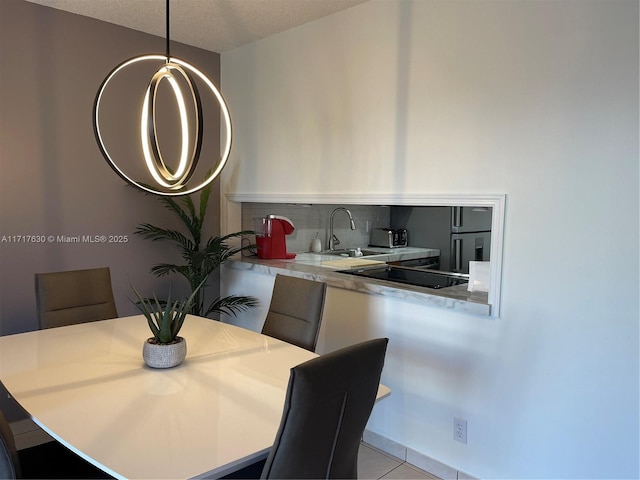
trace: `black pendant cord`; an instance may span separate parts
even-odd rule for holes
[[[166,50],[167,64],[170,60],[170,21],[169,4],[169,0],[166,0]]]

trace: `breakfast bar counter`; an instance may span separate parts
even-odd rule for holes
[[[383,265],[387,262],[403,261],[439,255],[439,251],[435,249],[404,247],[406,248],[387,249],[379,248],[380,255],[373,255],[357,257],[345,257],[315,253],[298,253],[294,259],[260,259],[256,256],[248,256],[232,259],[225,263],[224,268],[271,275],[281,274],[300,277],[325,282],[331,287],[349,290],[367,294],[380,295],[424,304],[430,306],[455,310],[477,315],[487,316],[491,315],[491,307],[488,303],[488,294],[484,292],[469,292],[466,285],[460,285],[434,289],[357,276],[340,272],[351,268]]]

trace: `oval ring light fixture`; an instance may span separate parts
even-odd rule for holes
[[[94,132],[100,151],[113,170],[128,183],[146,192],[159,195],[174,196],[191,194],[210,184],[221,172],[229,157],[232,139],[231,119],[227,105],[219,90],[207,76],[198,69],[186,61],[170,56],[169,23],[169,0],[166,0],[167,21],[166,55],[143,55],[126,60],[114,68],[103,81],[96,96],[93,109],[93,122]],[[116,77],[126,69],[143,62],[162,62],[151,78],[142,103],[140,119],[140,139],[145,165],[150,175],[157,185],[153,186],[137,181],[120,168],[107,148],[100,124],[100,110],[107,87]],[[209,169],[205,179],[193,187],[188,184],[197,166],[202,147],[202,105],[199,91],[194,80],[194,76],[202,82],[215,98],[221,110],[226,133],[220,159],[215,168]],[[167,81],[179,112],[180,138],[180,153],[175,171],[168,167],[163,157],[158,142],[156,100],[160,84]],[[193,118],[189,122],[189,115],[181,85],[187,85],[187,98],[193,102]]]
[[[141,112],[141,139],[146,165],[158,186],[175,190],[167,192],[142,183],[132,178],[119,167],[106,147],[100,124],[99,113],[105,90],[115,77],[125,69],[140,62],[166,62],[166,57],[162,55],[144,55],[127,60],[114,68],[106,77],[99,89],[94,103],[93,114],[94,132],[101,152],[108,163],[120,177],[137,188],[152,194],[175,196],[193,193],[203,188],[214,180],[224,168],[230,154],[232,141],[232,126],[229,110],[223,97],[211,80],[201,71],[184,60],[172,57],[169,63],[163,63],[151,80],[150,87],[147,91]],[[197,124],[196,144],[191,150],[191,159],[184,164],[184,158],[188,156],[188,126],[185,126],[186,115],[183,111],[184,101],[180,89],[169,81],[180,110],[181,128],[181,158],[177,169],[173,174],[167,169],[157,147],[153,114],[148,113],[154,102],[151,98],[160,81],[155,77],[168,75],[162,71],[170,65],[169,71],[181,67],[187,79],[186,71],[199,78],[208,88],[215,97],[221,110],[226,132],[223,145],[221,158],[217,165],[201,183],[191,188],[184,188],[195,168],[201,148],[202,134],[201,128]],[[190,81],[192,97],[201,116],[200,98],[195,86]],[[153,87],[154,79],[158,80]]]
[[[201,136],[202,110],[197,88],[187,73],[178,65],[174,63],[167,63],[154,74],[147,89],[142,108],[140,133],[144,158],[148,169],[154,179],[158,184],[170,189],[178,189],[183,187],[192,174],[198,159],[202,140]],[[156,121],[156,101],[158,88],[164,79],[168,81],[175,98],[180,118],[181,146],[179,164],[174,174],[164,163],[157,140]],[[193,102],[196,117],[193,122],[195,132],[193,148],[189,156],[189,122],[184,97],[173,72],[179,73],[185,81],[189,88]]]

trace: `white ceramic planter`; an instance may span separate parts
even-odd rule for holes
[[[150,340],[154,340],[152,336],[144,342],[143,349],[143,358],[146,364],[153,368],[170,368],[179,365],[185,359],[187,351],[187,341],[182,337],[177,337],[175,343],[167,344],[163,344],[151,343]]]

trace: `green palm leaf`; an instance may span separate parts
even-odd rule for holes
[[[194,250],[196,244],[185,236],[179,231],[160,228],[150,224],[139,224],[134,233],[142,236],[147,239],[154,241],[161,240],[165,240],[172,241],[178,244],[183,251],[189,251]]]
[[[189,230],[191,233],[193,230],[193,219],[196,214],[190,215],[182,209],[174,199],[169,197],[161,197],[161,201],[164,203],[165,207],[171,211],[176,214],[176,215]],[[190,197],[186,196],[184,198],[190,201]]]
[[[249,244],[239,247],[227,245],[228,241],[252,234],[254,231],[244,231],[211,238],[202,247],[202,230],[213,185],[209,184],[201,190],[197,209],[191,196],[184,196],[176,200],[171,197],[159,197],[162,204],[177,217],[186,228],[187,234],[175,230],[162,228],[148,223],[139,224],[134,233],[152,241],[168,241],[178,246],[185,264],[181,265],[165,263],[155,264],[150,271],[158,277],[176,274],[183,276],[189,284],[193,297],[187,310],[196,315],[207,316],[216,313],[235,315],[239,312],[258,305],[258,299],[248,296],[232,296],[216,299],[205,311],[204,306],[204,292],[209,276],[214,272],[229,258],[254,246]],[[146,307],[151,310],[153,306],[149,303]],[[165,304],[171,304],[168,299]]]
[[[158,264],[153,266],[151,270],[152,273],[157,276],[160,277],[173,273],[177,273],[186,277],[188,277],[190,273],[188,267],[179,265],[171,264]]]
[[[204,219],[206,215],[206,213],[208,202],[212,189],[210,184],[201,191],[199,209],[199,229],[201,230],[204,223]]]
[[[218,298],[212,302],[206,311],[204,316],[208,316],[213,313],[219,313],[236,316],[239,313],[255,307],[260,304],[259,300],[255,297],[249,296],[232,295],[222,298]]]

